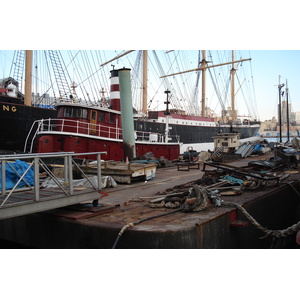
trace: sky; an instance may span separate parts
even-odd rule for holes
[[[283,87],[282,91],[286,90],[286,83],[288,87],[288,99],[292,106],[292,112],[300,111],[300,89],[299,85],[300,81],[300,50],[252,50],[251,52],[254,83],[256,94],[256,98],[261,121],[271,119],[274,115],[277,119],[277,108],[279,101],[279,91],[278,93],[279,75],[280,77],[280,84],[284,83],[285,87]],[[286,100],[286,98],[282,96],[282,100]]]

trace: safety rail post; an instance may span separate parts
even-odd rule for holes
[[[69,154],[67,158],[68,158],[67,161],[68,174],[69,182],[69,189],[70,195],[73,195],[74,190],[73,187],[73,176],[72,159],[72,155]]]
[[[50,117],[48,120],[48,126],[47,130],[49,131],[53,131],[51,129],[51,123],[52,125],[51,121],[52,121]]]
[[[67,167],[68,163],[68,159],[66,155],[64,158],[64,184],[67,184],[68,180],[68,169]]]
[[[97,155],[97,172],[98,186],[97,186],[99,190],[101,187],[101,183],[102,185],[101,178],[101,155],[99,152]]]
[[[3,196],[6,192],[6,160],[2,160],[2,194]]]
[[[34,157],[34,184],[35,190],[34,188],[35,192],[35,200],[38,201],[40,200],[39,189],[39,157]]]

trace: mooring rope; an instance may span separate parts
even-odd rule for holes
[[[152,216],[139,220],[138,221],[129,223],[122,227],[122,228],[118,235],[116,240],[115,241],[113,246],[112,249],[115,249],[118,242],[120,238],[127,229],[132,227],[145,221],[156,218],[168,215],[175,213],[182,210],[180,209],[182,208],[175,210],[167,212],[167,213],[160,214],[158,215]]]
[[[276,243],[276,240],[278,240],[282,238],[285,238],[299,231],[300,229],[300,221],[297,223],[285,229],[281,230],[271,230],[264,227],[260,224],[249,214],[245,208],[240,205],[235,203],[227,202],[223,201],[222,204],[227,206],[234,207],[241,211],[250,222],[252,224],[257,228],[266,234],[265,235],[262,239],[269,237],[273,237],[273,247]]]
[[[164,200],[149,207],[163,207],[174,208],[180,206],[180,208],[169,212],[145,218],[135,222],[129,223],[124,226],[119,233],[115,242],[112,248],[115,248],[120,238],[127,229],[148,220],[164,216],[178,212],[198,212],[203,210],[207,208],[209,204],[209,193],[206,188],[196,184],[192,186],[189,192],[189,198],[185,199],[184,203],[181,206],[176,196],[175,200],[176,200],[173,204],[172,201],[167,202]],[[279,240],[295,233],[300,230],[300,221],[297,223],[283,230],[271,230],[264,227],[253,218],[248,212],[245,208],[238,204],[221,200],[221,205],[217,206],[224,206],[233,207],[241,211],[248,220],[257,228],[262,231],[266,235],[261,238],[273,237],[272,248],[279,244]],[[295,188],[293,188],[299,197],[300,195]]]

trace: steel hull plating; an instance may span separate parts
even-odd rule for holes
[[[100,151],[106,151],[107,155],[102,155],[102,159],[119,161],[124,159],[123,144],[122,140],[107,140],[94,138],[88,137],[90,138],[69,135],[53,134],[49,135],[45,134],[38,139],[37,149],[36,152],[41,153],[65,151],[66,152],[74,151],[76,153],[82,153]],[[147,143],[136,143],[136,152],[138,157],[139,157],[148,152],[152,152],[156,158],[162,156],[170,160],[177,159],[180,151],[179,144],[169,144]]]
[[[26,106],[21,103],[20,99],[8,97],[0,97],[0,126],[1,130],[0,139],[0,150],[6,150],[15,151],[19,152],[24,150],[25,140],[34,121],[42,118],[46,119],[51,117],[55,117],[56,113],[55,109],[49,109],[31,106]]]
[[[223,133],[236,132],[240,133],[240,139],[248,138],[254,136],[258,133],[260,126],[245,126],[239,125],[231,127],[230,125],[224,126],[192,126],[172,124],[171,126],[170,135],[178,135],[180,138],[180,142],[184,144],[213,142],[212,137],[219,133]],[[165,124],[161,123],[143,121],[135,120],[135,129],[149,132],[160,133],[164,133],[165,129]]]

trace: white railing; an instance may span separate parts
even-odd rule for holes
[[[30,143],[30,152],[32,152],[33,142],[37,135],[43,132],[60,132],[66,134],[80,134],[89,136],[94,137],[98,137],[112,139],[117,139],[122,140],[122,129],[116,126],[110,126],[98,124],[94,124],[82,121],[77,120],[65,119],[43,119],[34,122],[25,142],[24,152],[28,151],[27,147]],[[173,136],[169,135],[167,142],[164,134],[156,133],[152,133],[140,131],[135,131],[135,137],[136,141],[156,143],[179,143],[180,141],[178,134]],[[36,131],[34,131],[36,127]]]
[[[95,124],[77,120],[65,119],[48,119],[44,120],[40,120],[39,132],[51,131],[51,132],[55,131],[57,132],[72,133],[90,135],[101,137],[114,138],[119,138],[122,134],[122,130],[115,126],[110,126],[98,124]]]

